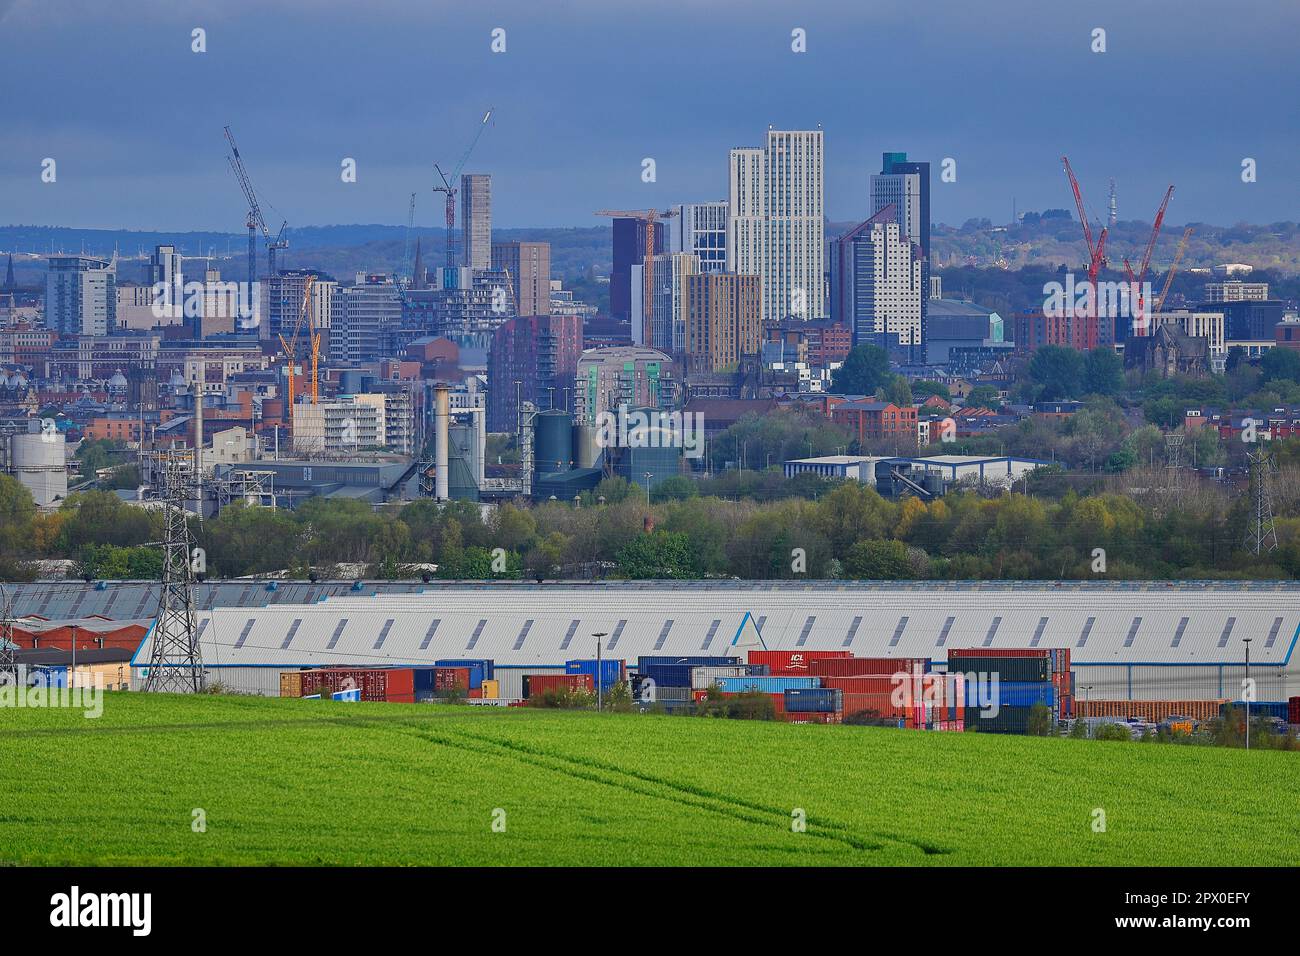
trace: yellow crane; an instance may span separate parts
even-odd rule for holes
[[[1188,241],[1194,230],[1189,226],[1185,230],[1176,250],[1176,254],[1168,271],[1161,291],[1154,305],[1152,315],[1159,314],[1162,310],[1167,295],[1170,291],[1173,279],[1186,249]]]
[[[288,375],[286,411],[292,428],[293,407],[295,402],[295,384],[296,350],[300,333],[305,320],[310,323],[308,317],[311,294],[316,276],[307,276],[301,306],[290,338],[287,341],[283,333],[277,334],[288,363],[287,370]],[[315,392],[315,362],[313,362],[313,392]],[[318,342],[319,333],[313,332]],[[316,396],[313,394],[313,404]]]

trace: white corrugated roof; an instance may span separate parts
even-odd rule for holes
[[[436,586],[420,593],[343,595],[308,604],[218,608],[200,612],[202,654],[208,666],[277,666],[429,663],[438,658],[489,658],[502,665],[553,664],[594,654],[593,632],[605,632],[605,655],[630,660],[642,655],[722,654],[747,622],[754,622],[768,648],[850,649],[855,655],[944,658],[952,647],[1068,647],[1078,663],[1210,664],[1242,661],[1245,637],[1250,637],[1252,665],[1288,665],[1300,626],[1300,588],[1222,585],[1098,587],[1037,585],[960,585],[926,582],[903,585],[770,584],[675,587],[671,584]],[[148,660],[148,637],[136,661]]]

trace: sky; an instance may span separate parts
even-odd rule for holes
[[[404,224],[412,191],[419,225],[442,223],[442,198],[432,193],[434,162],[454,168],[488,108],[495,110],[465,170],[493,175],[493,224],[502,227],[591,226],[600,208],[641,208],[726,198],[728,149],[761,143],[766,127],[825,130],[827,214],[838,222],[869,215],[869,180],[887,149],[933,163],[932,220],[957,224],[975,216],[1006,223],[1013,209],[1074,208],[1059,157],[1069,155],[1092,213],[1104,218],[1110,177],[1116,179],[1120,218],[1151,218],[1167,185],[1177,185],[1167,222],[1258,223],[1300,219],[1300,4],[1292,0],[911,0],[654,0],[568,0],[504,2],[481,0],[0,0],[0,224],[241,232],[247,208],[227,164],[223,126],[231,125],[272,227],[353,223]],[[956,181],[940,182],[937,167],[954,159]],[[342,182],[341,163],[356,160],[357,182]],[[206,30],[206,53],[191,51],[195,28]],[[42,162],[54,158],[56,181],[42,183]],[[795,29],[806,31],[806,53],[791,50]],[[1245,158],[1255,160],[1256,182],[1241,181]],[[1105,30],[1105,53],[1091,52],[1097,28]],[[654,160],[655,182],[641,178],[646,158]],[[491,50],[497,28],[504,30],[505,52]]]

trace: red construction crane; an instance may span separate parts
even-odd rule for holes
[[[658,219],[676,216],[677,212],[673,209],[661,211],[650,209],[648,210],[598,210],[595,215],[603,217],[636,219],[645,223],[645,254],[643,266],[643,331],[642,344],[652,347],[653,286],[655,238],[655,225]]]
[[[1087,211],[1078,182],[1067,157],[1062,156],[1062,162],[1072,190],[1083,231],[1089,257],[1088,276],[1090,287],[1090,314],[1085,316],[1086,326],[1082,334],[1076,325],[1072,337],[1074,346],[1082,350],[1090,350],[1098,345],[1098,323],[1096,311],[1097,295],[1097,281],[1099,270],[1105,259],[1105,245],[1108,233],[1107,227],[1103,227],[1095,243]]]
[[[1137,316],[1143,315],[1144,300],[1141,295],[1141,286],[1149,269],[1152,256],[1168,205],[1174,191],[1174,185],[1169,185],[1155,217],[1153,227],[1142,257],[1139,270],[1135,273],[1129,260],[1125,258],[1124,263],[1130,287],[1137,296],[1138,305]],[[1150,322],[1136,322],[1134,326],[1134,335],[1146,336]]]
[[[456,267],[455,240],[456,196],[459,190],[458,180],[462,171],[494,112],[494,108],[489,108],[483,117],[479,127],[457,165],[449,176],[442,171],[439,165],[435,163],[435,169],[442,181],[442,186],[436,185],[432,188],[435,193],[441,192],[445,195],[446,267],[450,269]]]

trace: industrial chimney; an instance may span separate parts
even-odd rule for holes
[[[445,501],[449,499],[448,461],[449,457],[449,390],[447,385],[439,384],[435,386],[435,464],[436,470],[435,501]]]

